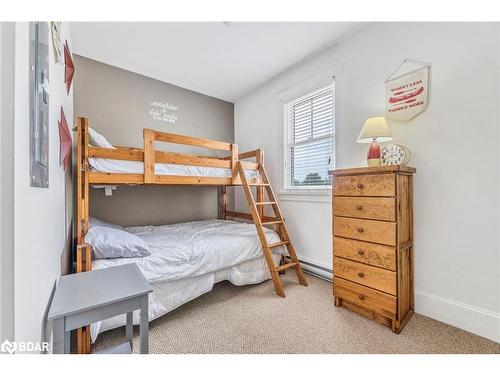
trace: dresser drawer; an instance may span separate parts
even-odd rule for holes
[[[334,255],[340,257],[391,270],[396,271],[396,248],[383,245],[375,244],[361,241],[342,238],[338,237],[334,237],[333,245]]]
[[[391,295],[368,288],[334,276],[334,292],[335,296],[355,304],[380,313],[393,319],[396,315],[397,298]]]
[[[334,276],[343,278],[393,295],[396,295],[396,272],[391,271],[341,258],[334,256]]]
[[[338,236],[348,238],[378,243],[392,246],[396,245],[396,222],[389,222],[359,219],[341,217],[335,216],[333,226],[334,232],[334,236]]]
[[[395,196],[396,188],[395,190],[396,183],[394,174],[380,174],[378,175],[367,175],[345,176],[338,176],[334,177],[333,188],[333,194],[343,196]]]
[[[344,216],[356,218],[363,218],[388,221],[396,221],[396,199],[393,197],[389,198],[377,197],[376,198],[370,197],[350,197],[338,196],[333,198],[333,211],[335,216]]]

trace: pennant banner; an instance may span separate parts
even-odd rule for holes
[[[72,144],[72,140],[70,131],[68,127],[64,112],[63,107],[61,107],[61,116],[60,121],[58,121],[59,134],[60,142],[60,165],[62,164],[65,170],[71,155]]]
[[[429,64],[425,66],[394,78],[389,77],[385,84],[386,86],[386,117],[393,120],[400,121],[408,121],[426,110],[428,103],[428,90]],[[407,61],[405,60],[396,71]]]
[[[65,73],[65,81],[68,95],[70,90],[72,83],[73,78],[75,69],[74,64],[72,60],[71,52],[70,52],[67,40],[66,41],[64,47],[64,51]]]

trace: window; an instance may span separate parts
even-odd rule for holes
[[[334,132],[335,126],[334,83],[292,101],[284,105],[284,190],[289,191],[298,190],[302,191],[313,190],[325,190],[331,188],[332,178],[327,172],[335,167]]]

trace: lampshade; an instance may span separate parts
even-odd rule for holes
[[[357,143],[371,143],[375,139],[379,142],[385,142],[389,141],[393,139],[391,131],[385,118],[383,117],[371,117],[366,120],[364,125],[358,137]]]

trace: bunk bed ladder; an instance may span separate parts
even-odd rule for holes
[[[238,171],[245,193],[252,217],[256,227],[257,231],[269,269],[271,273],[273,283],[275,288],[276,294],[284,298],[285,294],[281,282],[279,274],[289,268],[294,268],[300,285],[308,286],[294,247],[290,239],[281,211],[279,207],[274,193],[262,163],[258,163],[258,170],[261,176],[261,183],[249,183],[241,162],[237,162]],[[285,263],[279,266],[275,265],[272,255],[272,248],[282,245],[286,245],[291,262]],[[276,225],[279,234],[280,232],[281,241],[273,244],[268,243],[264,230],[264,225]],[[251,188],[252,186],[258,189],[263,188],[266,190],[269,200],[255,202]],[[271,205],[275,217],[270,220],[263,214],[263,205]]]

